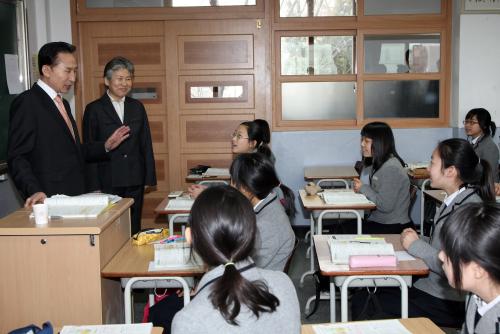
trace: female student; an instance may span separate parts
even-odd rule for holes
[[[498,147],[493,140],[496,130],[496,125],[491,119],[490,113],[485,108],[476,108],[470,110],[467,114],[464,121],[464,130],[476,153],[480,158],[488,161],[494,177],[495,182],[498,182],[498,171],[499,151]]]
[[[281,272],[266,270],[257,267],[250,257],[253,251],[256,233],[256,220],[250,203],[240,192],[228,186],[213,186],[202,192],[193,205],[190,217],[193,249],[211,269],[202,277],[193,300],[174,316],[171,333],[209,333],[219,334],[224,333],[300,333],[300,312],[297,295],[289,277]]]
[[[376,204],[377,208],[371,212],[363,226],[363,233],[399,233],[405,228],[411,226],[408,211],[410,202],[409,193],[409,179],[403,167],[404,163],[396,151],[393,133],[391,129],[385,122],[373,122],[364,126],[361,131],[361,148],[364,161],[371,158],[371,165],[363,169],[363,174],[367,175],[368,180],[354,179],[353,186],[354,191],[361,193]]]
[[[443,263],[442,267],[450,285],[458,289],[471,292],[466,301],[466,313],[465,322],[462,328],[462,333],[500,333],[500,243],[500,206],[496,204],[467,204],[457,209],[440,231],[440,237],[442,248],[439,257]]]
[[[243,122],[236,128],[232,135],[231,145],[232,153],[236,156],[243,153],[251,153],[258,152],[263,154],[269,158],[274,164],[275,160],[274,156],[269,146],[271,134],[267,121],[260,119],[255,119],[257,120]],[[192,198],[196,198],[207,186],[196,184],[189,186],[188,191]]]
[[[295,216],[294,196],[292,191],[287,187],[281,184],[271,161],[261,153],[239,154],[234,160],[230,168],[230,172],[232,185],[240,191],[252,203],[257,219],[257,238],[253,258],[258,267],[275,270],[283,270],[287,260],[293,249],[295,241],[295,236],[289,221]],[[284,197],[281,202],[274,188],[280,188]]]

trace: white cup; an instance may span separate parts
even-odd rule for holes
[[[34,204],[33,207],[33,212],[35,220],[36,225],[43,225],[48,224],[48,204],[43,203],[41,204]]]

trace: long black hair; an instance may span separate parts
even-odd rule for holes
[[[440,238],[443,250],[451,263],[454,276],[454,284],[457,289],[461,289],[462,285],[462,274],[461,265],[469,263],[473,261],[484,269],[495,283],[500,284],[500,205],[496,203],[484,203],[470,203],[462,205],[450,215],[446,224],[444,224],[440,232]]]
[[[482,131],[485,136],[494,136],[496,131],[496,124],[491,120],[491,116],[489,112],[484,108],[474,108],[469,111],[466,115],[465,119],[468,120],[472,119],[475,116]]]
[[[249,141],[256,141],[255,148],[256,152],[264,154],[267,158],[273,159],[273,155],[271,150],[269,146],[270,142],[271,136],[269,125],[266,120],[260,119],[255,119],[257,120],[244,122],[240,124],[246,127],[248,135]]]
[[[272,192],[274,188],[278,187],[282,190],[284,197],[284,207],[289,219],[293,219],[296,213],[295,204],[295,197],[292,190],[280,182],[273,164],[268,157],[260,153],[247,153],[238,155],[233,161],[230,168],[231,181],[237,189],[244,189],[254,195],[260,200],[264,199]]]
[[[373,166],[373,174],[389,159],[393,157],[397,158],[403,167],[405,164],[402,158],[398,154],[395,147],[395,142],[392,130],[388,124],[383,122],[371,122],[364,126],[361,131],[361,136],[372,139],[372,147],[371,145],[372,155],[371,163]]]
[[[243,304],[247,306],[257,318],[263,312],[274,312],[279,305],[279,299],[270,292],[264,281],[249,281],[243,277],[234,264],[250,257],[253,252],[256,232],[256,219],[251,203],[237,190],[229,186],[210,186],[198,196],[192,207],[190,215],[190,223],[192,231],[192,247],[208,266],[214,267],[225,264],[223,275],[215,281],[209,297],[214,307],[219,310],[224,319],[230,324],[237,325],[236,319]]]
[[[442,169],[453,166],[457,169],[459,178],[465,185],[474,186],[477,190],[479,196],[485,201],[495,201],[493,177],[488,161],[479,158],[475,152],[471,144],[466,140],[458,138],[451,138],[443,141],[439,143],[436,149],[442,161]]]

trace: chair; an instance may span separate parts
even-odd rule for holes
[[[299,239],[296,237],[295,236],[294,246],[287,260],[283,271],[287,274],[288,274],[289,270],[292,260],[292,259],[297,248],[299,243]]]
[[[145,286],[148,288],[161,288],[177,288],[182,287],[183,291],[184,306],[190,302],[190,289],[187,282],[184,278],[180,277],[172,277],[167,276],[163,277],[136,277],[128,279],[125,285],[124,296],[125,320],[126,324],[132,324],[132,302],[131,293],[134,285],[136,285],[136,288],[142,288]],[[150,304],[151,306],[151,299]]]
[[[189,214],[187,213],[179,213],[181,214],[177,214],[169,215],[169,234],[170,236],[174,235],[174,223],[182,223],[186,224],[188,222]]]

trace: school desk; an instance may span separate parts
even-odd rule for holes
[[[350,205],[328,204],[317,195],[309,196],[302,188],[299,192],[300,198],[303,205],[306,210],[310,211],[310,235],[321,234],[322,226],[316,227],[316,219],[314,219],[314,212],[319,212],[318,220],[321,221],[319,218],[323,218],[322,213],[328,209],[328,213],[350,213],[357,216],[357,228],[358,234],[362,234],[362,218],[358,211],[361,210],[372,210],[377,207],[373,204],[348,204]],[[302,285],[306,276],[314,274],[314,246],[313,248],[314,241],[312,237],[311,239],[310,270],[303,273],[300,280],[300,284]]]
[[[408,318],[404,319],[398,319],[399,322],[409,331],[414,334],[445,334],[442,330],[428,318]],[[313,328],[313,324],[307,324],[301,326],[301,334],[315,334]],[[371,324],[381,320],[373,320],[371,321],[363,321],[363,323]],[[352,324],[357,322],[348,322],[348,324]]]
[[[402,300],[402,318],[406,318],[408,308],[407,291],[407,287],[411,286],[412,275],[421,276],[429,274],[429,269],[421,259],[406,261],[398,261],[397,267],[381,267],[348,269],[342,269],[332,264],[328,240],[332,235],[315,235],[314,238],[316,251],[321,274],[330,278],[330,316],[331,322],[335,322],[335,287],[337,286],[341,291],[341,321],[346,322],[348,318],[348,301],[347,290],[351,282],[356,281],[350,286],[365,287],[369,287],[374,286],[374,280],[377,286],[401,286]],[[386,241],[392,243],[395,251],[403,250],[400,240],[400,234],[371,235],[376,236],[384,237]],[[399,284],[394,284],[395,279]]]
[[[351,180],[360,176],[356,171],[353,166],[310,166],[304,168],[304,179],[307,181],[313,181],[321,179],[342,179]]]
[[[48,225],[36,226],[34,219],[28,218],[31,210],[23,208],[0,220],[0,266],[3,270],[0,280],[0,333],[32,323],[41,323],[50,320],[54,326],[60,327],[66,324],[88,324],[123,323],[122,305],[123,299],[120,282],[101,277],[101,270],[130,238],[130,217],[129,208],[134,201],[131,199],[124,199],[101,213],[97,218],[79,219],[58,219],[49,221]]]
[[[171,199],[167,197],[162,201],[158,204],[154,211],[156,215],[166,215],[169,226],[169,235],[174,235],[174,224],[178,218],[184,217],[184,219],[177,222],[184,223],[186,222],[190,212],[190,209],[167,209],[167,204]]]

